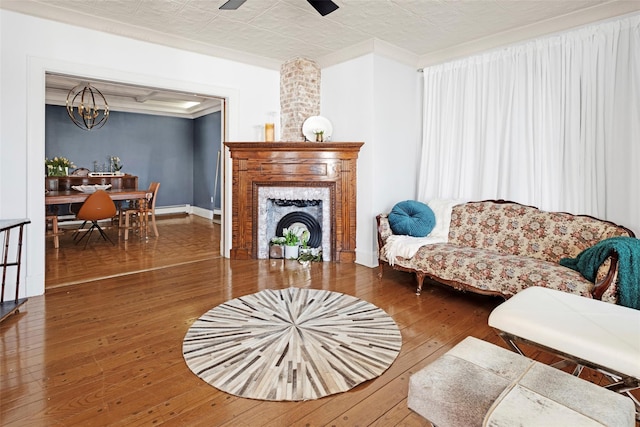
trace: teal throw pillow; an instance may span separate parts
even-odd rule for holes
[[[423,237],[428,235],[434,229],[436,222],[435,215],[431,208],[427,205],[418,201],[412,200],[407,200],[396,204],[388,216],[390,226],[394,234],[401,235],[407,235],[415,237]]]

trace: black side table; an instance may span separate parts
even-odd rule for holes
[[[32,221],[28,219],[10,219],[6,220],[0,220],[0,238],[4,233],[4,242],[2,254],[2,260],[0,264],[2,268],[2,285],[0,296],[0,322],[12,314],[18,312],[20,306],[26,302],[28,298],[19,298],[20,273],[22,245],[24,230],[24,226]],[[5,292],[7,272],[7,267],[16,266],[16,274],[15,297],[13,300],[5,301]],[[9,261],[9,257],[11,238],[11,233],[12,229],[18,229],[18,238],[15,259],[15,261]]]

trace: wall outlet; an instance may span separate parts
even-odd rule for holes
[[[214,203],[214,199],[213,195],[210,199],[210,202],[213,203]]]

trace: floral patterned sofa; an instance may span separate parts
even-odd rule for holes
[[[604,239],[617,236],[635,236],[631,230],[613,223],[588,216],[557,212],[546,212],[533,207],[502,200],[477,201],[453,205],[449,227],[448,242],[429,244],[420,247],[411,258],[396,257],[392,261],[387,258],[387,242],[393,234],[386,214],[377,215],[379,258],[379,277],[382,277],[385,265],[392,265],[394,269],[415,273],[417,278],[417,295],[421,292],[425,276],[458,289],[484,294],[501,296],[506,299],[527,287],[541,286],[615,303],[617,299],[617,258],[614,252],[600,268],[595,283],[590,282],[579,273],[557,263],[562,258],[575,258],[580,252]]]

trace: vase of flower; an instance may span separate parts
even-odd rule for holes
[[[303,256],[306,255],[311,254],[311,248],[307,247],[300,247],[299,250],[299,256]]]
[[[45,163],[47,176],[67,176],[70,167],[75,167],[73,163],[68,159],[64,157],[55,157],[52,159],[45,159]]]
[[[275,236],[277,237],[273,237],[269,243],[269,257],[273,259],[280,259],[284,258],[284,246],[286,239],[280,236]]]
[[[299,255],[299,246],[297,245],[285,245],[284,248],[284,257],[287,259],[297,259]]]
[[[50,176],[67,176],[68,174],[68,167],[58,166],[54,166],[50,167],[47,167],[47,175]]]
[[[284,244],[285,254],[285,259],[297,259],[299,255],[298,254],[300,238],[303,230],[298,227],[292,227],[288,228],[283,228],[283,236],[285,240]]]
[[[119,175],[123,165],[120,158],[117,156],[111,156],[109,157],[110,163],[110,172],[114,173],[117,175]]]
[[[301,255],[304,254],[309,253],[310,249],[308,245],[308,244],[310,237],[310,233],[307,229],[303,229],[301,233],[299,238],[301,243],[301,246],[299,252]]]

